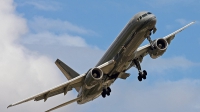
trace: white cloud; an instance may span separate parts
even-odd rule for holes
[[[185,25],[191,22],[192,21],[188,21],[184,19],[177,19],[176,21],[182,25]]]
[[[31,51],[24,46],[19,43],[23,42],[24,43],[37,45],[41,48],[41,44],[45,44],[51,46],[57,45],[66,47],[69,51],[73,49],[78,49],[78,46],[84,50],[78,50],[74,52],[67,53],[67,56],[72,56],[72,58],[69,58],[70,60],[80,58],[80,60],[87,56],[92,54],[91,52],[87,52],[83,49],[88,46],[84,39],[78,36],[73,36],[66,33],[61,32],[59,35],[54,32],[50,32],[50,29],[54,30],[56,29],[62,29],[62,23],[66,23],[68,26],[63,29],[63,30],[67,29],[69,32],[73,32],[83,34],[89,34],[90,31],[76,26],[69,23],[58,20],[49,20],[50,23],[56,22],[53,26],[42,28],[41,27],[42,31],[35,31],[35,33],[29,32],[26,19],[25,19],[15,12],[15,8],[12,0],[7,0],[5,1],[0,1],[0,15],[1,20],[0,23],[1,24],[0,29],[1,30],[0,37],[0,86],[1,90],[0,95],[0,105],[1,111],[14,112],[18,111],[23,112],[27,112],[44,111],[68,100],[76,97],[77,94],[74,94],[74,92],[69,92],[65,97],[61,95],[48,99],[45,103],[42,101],[37,102],[31,101],[27,103],[7,109],[8,105],[15,102],[31,96],[53,87],[65,81],[65,78],[59,70],[55,65],[52,59],[44,55],[39,54],[36,52]],[[84,59],[84,61],[78,61],[75,63],[78,67],[83,66],[87,63],[87,65],[91,63],[92,64],[91,58],[95,57],[91,55],[90,59]],[[76,103],[69,105],[66,110],[59,109],[63,111],[69,111],[77,105]],[[64,48],[61,53],[66,52]],[[99,51],[98,52],[94,55],[98,55]],[[72,53],[74,55],[69,55]],[[57,50],[60,51],[60,49]],[[79,64],[82,63],[82,65]],[[79,108],[76,109],[79,110]]]
[[[31,29],[32,30],[36,32],[43,32],[48,30],[49,31],[53,32],[68,33],[85,34],[93,35],[96,34],[94,31],[83,28],[75,25],[67,21],[63,21],[58,19],[57,20],[41,17],[34,17],[34,19],[33,20],[29,22],[29,25]]]
[[[148,58],[144,59],[143,64],[142,62],[143,68],[148,68],[148,71],[153,72],[161,73],[165,72],[169,70],[177,69],[182,70],[189,68],[193,66],[198,66],[200,65],[199,63],[195,63],[189,60],[184,57],[178,56],[180,57],[164,58],[160,57],[156,59],[152,59]]]
[[[128,85],[126,85],[130,87],[124,87],[127,91],[124,93],[119,92],[119,96],[123,94],[124,97],[120,99],[122,103],[123,101],[126,102],[127,106],[126,105],[127,110],[131,111],[129,110],[144,112],[149,111],[154,112],[152,111],[172,112],[178,111],[185,112],[191,111],[194,112],[198,112],[199,110],[198,105],[199,107],[200,102],[199,89],[200,81],[198,80],[183,80],[185,79],[173,82],[169,81],[163,82],[158,82],[154,84],[150,84],[146,83],[141,84],[133,83]],[[129,85],[133,85],[133,87],[129,88],[131,87]],[[123,87],[119,88],[122,89]]]
[[[102,98],[101,97],[93,101],[89,104],[89,107],[86,103],[86,109],[83,110],[90,111],[113,111],[117,112],[121,111],[132,112],[148,112],[146,111],[155,112],[186,112],[190,111],[195,112],[199,112],[200,110],[199,106],[200,102],[199,89],[200,84],[200,80],[192,80],[184,79],[177,81],[160,81],[155,83],[151,83],[147,80],[142,82],[137,81],[136,77],[134,79],[130,77],[132,79],[123,80],[119,80],[114,83],[111,87],[112,89],[111,96],[104,98],[106,99]],[[63,109],[67,109],[67,107],[63,107]],[[91,107],[95,107],[96,108],[91,108]]]
[[[21,42],[26,45],[31,45],[29,44],[35,45],[46,46],[55,45],[64,46],[83,47],[89,47],[89,46],[82,37],[76,35],[84,34],[85,35],[92,35],[96,34],[96,33],[90,30],[85,29],[78,26],[74,25],[67,21],[63,21],[56,19],[58,20],[44,18],[42,17],[36,17],[32,20],[34,21],[29,21],[28,24],[30,29],[29,33],[28,33],[21,38],[20,42]]]
[[[26,1],[24,5],[30,5],[37,9],[47,11],[55,11],[60,9],[61,8],[61,4],[57,2],[53,1],[28,1],[27,3]]]
[[[66,34],[62,34],[58,35],[57,33],[57,35],[49,32],[40,32],[42,33],[30,34],[26,35],[21,41],[22,43],[27,44],[42,45],[40,46],[51,45],[67,46],[82,47],[86,47],[88,46],[84,39],[78,36],[73,36]]]
[[[12,0],[0,0],[0,19],[1,17],[0,26],[0,31],[1,29],[0,38],[0,90],[1,88],[0,97],[0,107],[2,112],[14,112],[18,111],[23,112],[28,112],[43,111],[53,106],[60,103],[57,102],[62,102],[67,101],[60,97],[56,97],[59,99],[47,101],[45,104],[42,101],[37,103],[33,101],[24,105],[7,109],[6,107],[10,104],[35,94],[56,85],[61,83],[62,79],[60,78],[58,70],[54,64],[53,60],[52,60],[46,56],[35,53],[30,51],[21,45],[17,42],[28,30],[26,23],[26,20],[21,17],[15,12],[15,8]],[[74,95],[69,93],[67,98],[71,97],[75,97]]]

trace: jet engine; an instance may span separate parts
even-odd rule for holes
[[[149,51],[149,54],[152,59],[155,59],[163,55],[166,50],[168,46],[168,43],[165,39],[161,38],[156,40],[152,43],[153,49]]]
[[[87,89],[91,89],[92,88],[100,82],[103,76],[103,73],[101,69],[97,68],[94,68],[90,70],[89,71],[86,75],[85,82],[84,80]]]

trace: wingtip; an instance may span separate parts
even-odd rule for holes
[[[56,59],[55,63],[58,63],[56,62],[60,59]]]
[[[57,63],[62,62],[60,61],[62,60],[58,59],[54,62]]]
[[[7,107],[8,108],[9,108],[13,106],[12,104]]]
[[[50,110],[46,110],[48,111],[44,111],[46,112],[50,112]]]
[[[55,109],[53,108],[45,111],[46,112],[50,112]]]

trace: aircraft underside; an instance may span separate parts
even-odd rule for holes
[[[166,51],[169,45],[174,38],[176,34],[180,32],[194,23],[194,21],[176,31],[164,37],[152,40],[150,36],[156,32],[156,16],[149,12],[140,12],[133,17],[128,23],[113,43],[108,49],[104,55],[97,64],[96,66],[90,69],[85,73],[81,75],[79,74],[67,65],[60,60],[58,58],[55,63],[61,71],[69,81],[68,81],[53,88],[33,96],[26,99],[10,105],[7,107],[11,107],[31,100],[38,101],[42,100],[47,101],[47,99],[56,95],[61,94],[66,95],[68,91],[71,91],[73,87],[78,93],[78,97],[55,107],[46,112],[52,111],[59,108],[74,102],[76,102],[79,104],[83,104],[89,101],[93,100],[101,95],[104,99],[106,96],[110,96],[111,92],[112,91],[110,87],[113,82],[118,78],[125,79],[131,75],[125,72],[134,66],[138,71],[138,77],[137,77],[139,81],[145,80],[147,77],[147,71],[142,69],[140,64],[145,56],[149,55],[153,60],[163,55]],[[148,40],[149,44],[139,47],[146,38]]]

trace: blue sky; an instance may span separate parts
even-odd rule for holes
[[[177,35],[163,56],[155,60],[147,56],[142,63],[142,68],[148,71],[148,75],[147,80],[140,82],[137,81],[137,71],[134,67],[128,71],[132,75],[126,80],[118,80],[111,86],[112,90],[111,96],[104,99],[101,97],[93,101],[83,105],[71,104],[55,111],[60,112],[69,111],[80,112],[85,111],[89,112],[114,111],[119,112],[123,111],[130,112],[162,111],[163,112],[176,111],[189,112],[187,111],[200,112],[200,69],[200,55],[199,51],[200,45],[200,33],[199,35],[200,23],[199,0],[156,0],[142,1],[138,0],[132,1],[133,0],[121,1],[117,0],[97,1],[88,0],[84,1],[48,0],[7,0],[5,1],[0,1],[0,19],[1,17],[0,36],[0,87],[3,92],[0,93],[0,110],[4,112],[13,112],[18,111],[27,112],[44,111],[59,104],[76,97],[77,93],[74,91],[69,92],[66,96],[60,95],[49,99],[44,103],[43,101],[37,102],[32,101],[6,110],[7,105],[28,97],[67,81],[63,75],[55,65],[54,62],[58,57],[60,59],[80,73],[83,73],[96,64],[103,54],[130,19],[137,13],[141,11],[149,11],[155,14],[157,18],[157,22],[156,26],[158,30],[152,37],[154,39],[165,36],[182,27],[192,21],[196,21],[196,23]],[[145,39],[143,45],[149,43]]]

